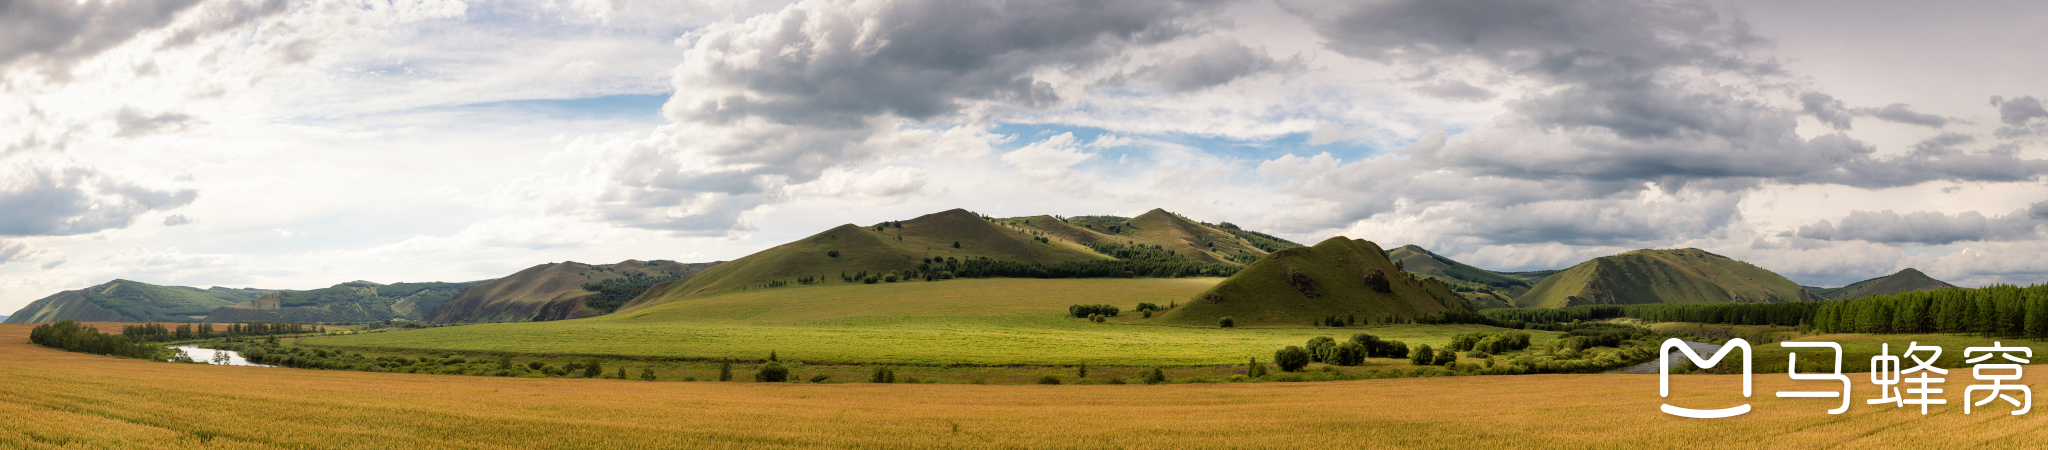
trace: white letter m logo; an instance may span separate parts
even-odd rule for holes
[[[1743,397],[1752,396],[1752,360],[1753,351],[1748,342],[1740,338],[1731,339],[1709,358],[1704,359],[1682,340],[1675,338],[1665,340],[1660,349],[1660,396],[1669,397],[1669,388],[1670,356],[1674,348],[1681,352],[1698,367],[1705,368],[1713,367],[1737,348],[1743,349]],[[1677,407],[1669,404],[1662,405],[1661,410],[1666,413],[1682,417],[1706,419],[1731,417],[1749,412],[1752,406],[1746,403],[1735,407],[1710,410],[1701,410]]]

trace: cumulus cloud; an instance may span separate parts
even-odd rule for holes
[[[191,203],[198,195],[193,189],[166,189],[147,187],[100,170],[93,166],[72,162],[22,158],[0,161],[0,211],[8,211],[0,217],[0,236],[76,235],[129,226],[137,216],[153,211],[169,210]]]
[[[1019,169],[1025,176],[1042,179],[1053,179],[1067,176],[1072,173],[1071,167],[1093,158],[1095,154],[1084,151],[1072,133],[1063,133],[1035,142],[1003,155],[1001,159]]]
[[[1461,80],[1446,80],[1432,84],[1428,84],[1417,87],[1416,91],[1429,96],[1448,100],[1467,101],[1483,101],[1492,99],[1497,95],[1493,92],[1470,84]]]
[[[2005,100],[2002,96],[1993,96],[1990,103],[1999,109],[2001,122],[2004,126],[1995,131],[1995,136],[2008,139],[2031,135],[2048,128],[2048,120],[2036,120],[2040,119],[2048,119],[2048,111],[2039,99],[2031,96],[2023,96]]]
[[[1899,123],[1926,126],[1936,128],[1942,128],[1948,123],[1949,119],[1938,115],[1919,113],[1911,110],[1909,105],[1898,103],[1894,103],[1881,108],[1858,108],[1858,114],[1868,115],[1883,120]]]
[[[2009,150],[1967,151],[1949,144],[1939,151],[1881,157],[1874,146],[1843,133],[1857,114],[1937,127],[1942,122],[1899,105],[1873,109],[1856,109],[1822,92],[1803,92],[1789,108],[1774,93],[1799,81],[1763,51],[1767,45],[1739,16],[1702,3],[1605,0],[1472,0],[1353,2],[1301,0],[1285,2],[1339,53],[1419,70],[1476,64],[1495,75],[1531,86],[1488,124],[1441,139],[1428,137],[1402,151],[1347,162],[1325,155],[1307,158],[1289,155],[1262,163],[1259,173],[1285,179],[1285,191],[1320,203],[1293,222],[1310,227],[1334,227],[1383,214],[1450,218],[1443,229],[1525,243],[1553,239],[1588,245],[1652,242],[1695,236],[1738,221],[1741,196],[1767,185],[1833,184],[1867,188],[1908,186],[1931,181],[2025,182],[2048,174],[2048,160],[2027,159]],[[1803,114],[1817,118],[1837,132],[1800,136],[1797,118]],[[1609,213],[1621,227],[1572,220]],[[1311,143],[1328,142],[1335,133],[1317,132]],[[1656,199],[1645,206],[1621,206],[1645,197]]]
[[[683,235],[712,236],[748,228],[741,218],[794,192],[864,192],[890,198],[922,187],[919,176],[902,170],[885,173],[894,178],[873,187],[837,179],[814,185],[827,174],[919,150],[957,157],[990,153],[989,143],[1006,138],[987,134],[981,118],[1007,110],[1040,110],[1064,102],[1044,73],[1095,65],[1136,47],[1155,45],[1191,34],[1213,3],[1153,0],[1105,3],[1078,1],[1047,2],[894,0],[812,1],[794,4],[773,13],[707,26],[678,42],[690,48],[673,71],[674,94],[662,111],[674,123],[652,139],[617,142],[583,178],[608,184],[594,199],[600,218],[627,226],[664,230]],[[1174,66],[1177,86],[1213,85],[1273,66],[1272,58],[1234,43],[1203,50],[1230,55],[1247,64]]]
[[[2041,228],[2048,219],[2048,201],[1998,217],[1988,217],[1974,210],[1951,215],[1938,212],[1915,212],[1900,214],[1887,210],[1878,212],[1854,211],[1834,222],[1823,220],[1799,228],[1795,234],[1800,237],[1824,240],[1856,240],[1892,244],[1921,244],[1942,245],[1964,241],[2003,241],[2036,240],[2042,236]]]
[[[1301,62],[1299,56],[1283,60],[1277,60],[1268,55],[1264,49],[1253,49],[1234,40],[1219,37],[1209,39],[1195,52],[1185,57],[1173,58],[1154,66],[1143,68],[1138,71],[1140,76],[1150,75],[1169,91],[1184,92],[1200,90],[1225,84],[1237,79],[1269,71],[1285,72],[1299,69]]]
[[[172,227],[193,223],[193,220],[182,214],[174,214],[166,217],[163,222],[163,226]]]
[[[190,116],[182,113],[166,112],[155,114],[146,114],[131,106],[122,108],[116,115],[117,137],[125,137],[129,138],[152,134],[181,131],[194,119]]]
[[[48,79],[67,79],[72,66],[132,39],[138,35],[165,26],[179,14],[198,4],[200,0],[135,1],[17,0],[0,6],[0,55],[0,68],[26,66],[38,69]]]

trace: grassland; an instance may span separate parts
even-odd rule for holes
[[[1963,415],[1960,388],[1945,392],[1952,403],[1924,415],[1896,408],[1855,404],[1845,415],[1827,415],[1835,399],[1776,399],[1775,391],[1826,389],[1825,382],[1793,382],[1781,375],[1758,374],[1755,397],[1740,398],[1737,376],[1697,375],[1674,377],[1673,399],[1660,398],[1655,375],[1532,375],[1296,383],[1091,386],[1028,386],[704,383],[650,383],[612,380],[485,378],[169,364],[68,353],[24,344],[28,326],[0,325],[0,358],[29,362],[0,367],[0,447],[27,448],[1132,448],[1759,448],[2024,448],[2036,446],[2048,414],[2009,415],[2007,407]],[[1678,418],[1656,412],[1660,403],[1706,408],[1746,402],[1756,409],[1747,415],[1708,421]],[[2039,386],[2048,367],[2032,366],[2024,383]],[[1871,392],[1859,382],[1858,399]]]
[[[1544,278],[1516,300],[1517,306],[1527,308],[1555,308],[1587,304],[1605,304],[1820,301],[1825,300],[1784,277],[1753,265],[1696,249],[1674,249],[1670,250],[1640,250],[1594,259]]]
[[[1267,327],[1222,328],[1165,326],[1132,311],[1099,325],[1064,314],[1072,304],[1113,304],[1131,311],[1138,302],[1181,303],[1218,282],[1215,278],[1190,279],[964,279],[951,281],[785,287],[683,300],[640,311],[588,319],[555,322],[477,325],[306,339],[301,344],[366,351],[406,350],[479,354],[622,356],[643,358],[760,360],[773,350],[783,358],[819,363],[875,363],[925,365],[1123,365],[1128,366],[1241,364],[1249,357],[1269,358],[1274,350],[1319,336],[1345,337],[1361,331],[1414,344],[1443,345],[1453,334],[1487,327],[1388,326],[1363,328]],[[1538,333],[1539,342],[1556,334]]]

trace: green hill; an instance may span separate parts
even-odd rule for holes
[[[1241,229],[1231,224],[1213,225],[1192,220],[1161,209],[1154,209],[1136,217],[1128,218],[1113,216],[1077,216],[1064,220],[1046,215],[1000,219],[1002,225],[1055,239],[1084,245],[1098,243],[1135,244],[1158,246],[1195,261],[1211,262],[1248,263],[1280,248],[1299,247],[1296,243],[1261,233]]]
[[[1335,237],[1313,246],[1283,249],[1250,264],[1202,294],[1165,313],[1163,322],[1193,326],[1215,326],[1221,317],[1231,317],[1238,326],[1302,326],[1332,315],[1358,318],[1361,322],[1445,312],[1470,310],[1441,280],[1413,279],[1397,271],[1382,249],[1368,241]]]
[[[1400,263],[1405,271],[1428,277],[1443,279],[1462,298],[1474,306],[1481,309],[1513,307],[1513,300],[1532,288],[1536,282],[1463,264],[1415,245],[1406,245],[1387,252],[1389,259]]]
[[[31,303],[8,317],[5,323],[35,323],[68,320],[122,322],[197,322],[216,308],[252,299],[274,291],[258,289],[233,289],[217,287],[206,289],[178,286],[163,286],[118,279],[104,284],[83,289],[60,292]]]
[[[484,282],[448,283],[442,282],[383,284],[359,280],[313,290],[272,292],[251,300],[215,308],[206,318],[207,322],[260,321],[306,322],[354,322],[420,318],[424,309],[440,304],[465,288]]]
[[[1006,227],[993,220],[959,208],[910,219],[866,226],[845,224],[808,237],[723,263],[681,280],[657,284],[620,310],[631,310],[681,299],[756,288],[772,282],[797,283],[811,278],[813,283],[844,283],[841,274],[880,273],[917,267],[928,258],[968,259],[985,257],[996,260],[1043,263],[1113,259],[1075,242],[1052,239],[1041,241],[1028,231]]]
[[[587,284],[651,284],[690,276],[720,263],[681,263],[663,260],[647,261],[628,260],[616,264],[592,265],[570,261],[537,265],[505,277],[475,284],[434,305],[422,307],[424,320],[436,323],[483,323],[557,320],[600,315],[605,312],[586,304],[598,293],[583,289]]]
[[[1956,286],[1931,277],[1913,268],[1908,268],[1894,274],[1862,281],[1838,288],[1807,288],[1816,294],[1828,299],[1837,300],[1880,295],[1892,295],[1909,292],[1937,290],[1955,288]]]
[[[1591,304],[1611,304],[1821,301],[1825,299],[1768,270],[1698,249],[1676,249],[1672,250],[1640,250],[1594,259],[1544,278],[1515,301],[1518,307],[1552,308]]]

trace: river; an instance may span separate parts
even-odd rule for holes
[[[202,363],[221,365],[267,367],[275,367],[270,365],[254,364],[249,362],[236,352],[232,351],[207,349],[191,345],[181,345],[170,348],[176,349],[195,361]]]

